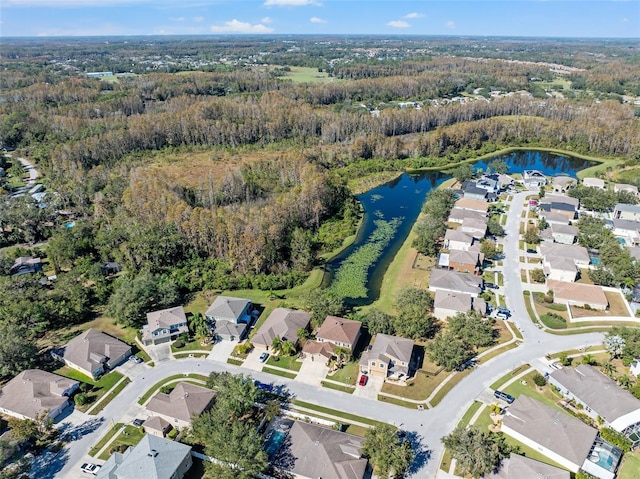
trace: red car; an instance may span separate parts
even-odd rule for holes
[[[363,374],[360,378],[359,383],[360,386],[364,386],[366,385],[368,380],[368,376]]]

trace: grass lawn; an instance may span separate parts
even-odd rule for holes
[[[327,379],[344,383],[350,385],[355,385],[358,377],[359,371],[359,365],[357,361],[352,361],[347,363],[341,368],[336,371],[333,375],[327,375]]]
[[[364,427],[355,425],[348,425],[345,431],[343,432],[361,437],[363,437],[368,429]]]
[[[97,402],[119,381],[123,378],[123,375],[115,371],[113,371],[103,376],[96,381],[74,369],[67,366],[63,366],[53,372],[57,374],[78,381],[82,383],[86,383],[92,386],[92,390],[86,393],[90,401],[82,406],[76,406],[79,410],[84,412]]]
[[[474,368],[468,368],[461,372],[456,372],[453,378],[446,383],[430,401],[430,403],[434,408],[445,397],[452,388],[458,384],[461,380],[472,372]]]
[[[299,371],[303,362],[297,360],[297,356],[278,356],[270,355],[266,363],[269,365],[287,369],[294,371]]]
[[[423,370],[419,370],[413,379],[408,380],[406,386],[401,386],[388,383],[384,383],[381,391],[385,393],[391,394],[414,400],[425,400],[435,389],[450,373],[443,370],[439,370],[438,374],[429,374]],[[425,357],[425,363],[429,362]],[[434,369],[437,366],[433,365]]]
[[[262,368],[262,372],[263,372],[283,377],[290,379],[295,379],[296,375],[295,373],[290,373],[276,369],[270,368],[266,366]]]
[[[555,403],[561,399],[551,389],[549,383],[542,388],[538,388],[533,381],[533,377],[536,373],[534,370],[507,387],[504,391],[517,398],[522,394],[526,395],[558,410],[562,411],[564,410]],[[527,384],[522,384],[524,380]]]
[[[604,316],[621,316],[630,317],[630,315],[625,304],[624,299],[620,293],[605,291],[605,294],[609,303],[609,309],[606,311],[592,310],[571,306],[572,315],[577,318],[585,317]]]
[[[125,378],[122,382],[115,387],[111,389],[100,399],[96,408],[91,411],[91,415],[97,415],[131,382],[129,378]]]
[[[230,359],[227,359],[227,363],[230,364],[238,366],[241,366],[243,363],[243,361],[232,358],[228,358]]]
[[[340,411],[330,408],[306,402],[298,400],[292,400],[292,407],[295,411],[295,406],[302,407],[320,413],[320,416],[335,416],[343,419],[347,422],[357,422],[371,426],[385,424],[382,422],[371,419]],[[305,411],[303,411],[304,414],[309,414]]]
[[[209,377],[201,375],[191,373],[193,374],[178,374],[170,376],[160,381],[153,386],[144,394],[138,399],[138,404],[143,404],[152,396],[164,385],[178,379],[196,379],[206,381]]]
[[[341,81],[333,77],[330,77],[326,71],[319,72],[317,68],[290,66],[290,71],[283,76],[279,77],[281,79],[287,79],[292,81],[295,83],[324,83],[336,81]]]
[[[445,449],[440,465],[440,469],[448,473],[450,469],[452,460],[453,458],[449,450]]]
[[[521,373],[527,369],[530,368],[530,364],[523,364],[513,370],[509,373],[495,381],[490,387],[490,388],[494,390],[499,389],[500,386],[517,375]]]
[[[458,424],[460,426],[464,426],[468,424],[473,416],[483,405],[483,403],[479,401],[474,401],[464,414]]]
[[[210,342],[202,346],[200,340],[191,340],[182,347],[180,348],[176,348],[173,343],[171,346],[171,351],[174,353],[180,353],[199,350],[203,350],[210,351],[213,346]]]
[[[618,479],[640,479],[640,449],[636,449],[635,451],[624,454],[623,458],[622,463],[618,470]]]
[[[93,457],[97,454],[97,453],[111,438],[117,434],[124,425],[121,423],[117,423],[104,435],[96,445],[89,450],[88,454]]]
[[[589,284],[593,285],[594,284],[592,280],[590,278],[588,272],[589,270],[585,268],[580,268],[580,275],[579,273],[580,278],[576,281],[576,283],[585,284]]]
[[[326,388],[335,390],[349,394],[353,394],[354,390],[356,389],[352,387],[339,385],[332,383],[324,381],[321,381],[321,385]]]
[[[144,435],[142,428],[138,428],[131,425],[127,425],[110,445],[107,450],[102,453],[97,459],[107,460],[110,456],[112,450],[116,449],[120,446],[134,446],[138,444]]]

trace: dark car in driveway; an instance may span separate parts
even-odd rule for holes
[[[509,394],[502,391],[497,390],[494,392],[494,396],[498,399],[502,400],[510,404],[514,402],[515,398]]]

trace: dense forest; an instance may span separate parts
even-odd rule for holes
[[[633,42],[582,42],[404,38],[374,39],[247,37],[240,41],[211,38],[76,40],[8,40],[0,54],[0,141],[11,153],[0,161],[0,248],[0,324],[4,336],[24,341],[61,326],[82,322],[98,307],[106,307],[122,324],[137,325],[141,311],[127,312],[121,307],[134,295],[146,298],[138,307],[158,307],[180,302],[185,294],[206,289],[260,288],[266,290],[289,288],[301,283],[320,259],[356,230],[360,208],[347,186],[348,180],[378,172],[446,165],[510,146],[554,147],[591,155],[640,161],[640,129],[638,104],[640,48]],[[35,252],[9,247],[37,243],[57,281],[44,287],[36,280],[7,276],[14,258]],[[38,164],[48,196],[38,205],[27,196],[11,198],[23,176],[17,156]],[[0,373],[6,375],[29,362],[29,356],[1,350],[0,354],[15,361]],[[302,82],[291,71],[301,67],[325,76],[320,81]],[[116,278],[106,275],[102,264],[114,260],[124,270]],[[115,73],[106,78],[86,76],[101,70]]]

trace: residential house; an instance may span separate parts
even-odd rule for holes
[[[433,292],[441,290],[468,294],[473,297],[477,297],[482,292],[483,284],[483,280],[481,276],[466,274],[440,269],[433,269],[429,281],[429,290]]]
[[[471,310],[475,310],[479,312],[484,316],[487,311],[487,306],[485,301],[480,298],[471,296],[470,294],[441,290],[437,290],[435,294],[433,315],[438,319],[444,320],[455,315],[460,312],[466,312]]]
[[[90,378],[95,379],[109,370],[113,369],[127,359],[131,354],[131,346],[113,337],[95,329],[91,328],[77,336],[62,347],[52,351],[52,356],[63,362],[68,366],[81,372]]]
[[[629,373],[638,378],[640,377],[640,358],[635,358],[637,359],[633,360],[629,367]]]
[[[635,221],[640,221],[640,205],[634,205],[619,203],[615,205],[615,206],[612,218],[615,219],[619,219]]]
[[[541,211],[559,214],[565,216],[570,221],[575,219],[579,206],[579,200],[577,199],[566,196],[554,195],[547,195],[540,200],[539,210]]]
[[[141,337],[144,345],[155,345],[165,343],[174,340],[180,335],[184,333],[188,333],[188,326],[185,312],[182,306],[147,313],[147,325],[143,326]]]
[[[583,186],[588,187],[597,188],[602,190],[606,189],[606,184],[604,180],[597,178],[591,177],[587,177],[582,180]]]
[[[279,338],[284,341],[291,341],[296,346],[298,342],[298,331],[301,329],[307,330],[312,316],[307,312],[284,308],[275,308],[262,325],[251,338],[251,342],[255,347],[267,350],[271,347],[275,338]]]
[[[577,227],[571,225],[557,224],[551,224],[550,227],[552,237],[555,242],[558,243],[570,245],[574,243],[579,231]]]
[[[9,271],[9,274],[13,276],[25,274],[30,274],[40,272],[42,271],[41,258],[37,257],[27,256],[29,257],[18,257],[14,262]]]
[[[448,222],[461,224],[464,219],[468,218],[477,220],[481,220],[486,218],[486,214],[484,213],[473,210],[466,210],[458,207],[454,207],[451,211],[448,218]]]
[[[482,269],[485,255],[477,251],[451,250],[448,256],[448,268],[452,271],[475,274],[479,274]]]
[[[276,468],[289,473],[292,477],[302,479],[364,479],[368,466],[368,460],[362,456],[361,450],[363,442],[363,438],[337,431],[333,429],[306,422],[286,420],[280,422],[291,424],[286,436],[280,449],[274,452],[272,463]],[[281,429],[285,428],[280,424]]]
[[[251,312],[252,304],[250,300],[242,298],[229,297],[220,295],[214,301],[204,314],[208,321],[215,324],[215,331],[217,336],[223,339],[233,341],[240,341],[244,336],[252,321]]]
[[[553,191],[557,193],[566,193],[569,189],[574,188],[577,184],[577,180],[574,178],[569,176],[561,175],[562,176],[557,176],[552,179]]]
[[[375,340],[371,348],[362,354],[359,364],[361,373],[368,372],[370,375],[385,378],[389,377],[393,379],[405,379],[409,377],[414,344],[413,340],[380,333],[376,335]]]
[[[543,173],[538,170],[525,170],[522,175],[522,179],[525,187],[530,188],[538,188],[547,184],[547,179]]]
[[[638,187],[634,185],[624,184],[614,184],[614,191],[615,193],[623,191],[625,191],[637,196],[638,196]]]
[[[34,419],[44,413],[49,417],[55,420],[71,403],[69,398],[79,387],[80,382],[37,369],[28,369],[20,373],[4,385],[0,391],[0,413],[21,419]]]
[[[200,386],[185,382],[179,382],[169,394],[159,392],[151,398],[145,408],[154,415],[164,419],[177,428],[182,428],[190,425],[193,416],[198,416],[210,408],[213,404],[216,393],[210,389]]]
[[[465,233],[472,235],[476,239],[482,239],[486,234],[487,228],[487,224],[488,220],[485,218],[479,219],[469,218],[465,218],[462,223],[460,230]]]
[[[583,363],[575,368],[566,367],[553,371],[549,377],[549,382],[556,387],[567,398],[581,405],[584,413],[597,420],[604,420],[603,424],[623,434],[632,441],[634,447],[640,445],[640,400],[636,398],[628,391],[622,388],[613,380],[592,366]]]
[[[497,175],[484,175],[475,181],[475,186],[478,188],[483,189],[489,193],[498,193],[500,190],[500,184]]]
[[[511,453],[509,458],[502,460],[498,471],[483,476],[484,479],[570,479],[571,475],[569,471],[534,460],[517,454]]]
[[[587,249],[581,246],[553,243],[555,244],[545,243],[540,246],[540,251],[545,260],[551,258],[551,257],[564,258],[572,260],[576,266],[585,268],[589,266],[591,260]]]
[[[608,306],[608,300],[603,290],[600,286],[559,281],[548,278],[547,285],[548,289],[554,292],[554,303],[570,305],[581,307],[587,304],[593,309],[602,310],[606,310]]]
[[[568,258],[553,256],[547,256],[543,262],[543,269],[547,279],[569,282],[574,282],[577,278],[579,273],[579,269],[573,260]]]
[[[611,219],[612,233],[616,236],[623,239],[625,245],[627,244],[633,246],[640,244],[640,222],[636,221],[621,219]]]
[[[514,185],[515,181],[514,178],[509,175],[505,174],[500,174],[496,175],[490,175],[490,177],[492,177],[497,176],[500,189],[503,190]]]
[[[485,201],[474,200],[466,198],[460,198],[455,202],[454,207],[466,210],[476,211],[487,214],[486,213],[488,209],[489,204]]]
[[[477,187],[474,182],[469,182],[469,183],[464,190],[463,197],[466,199],[476,200],[479,201],[483,201],[487,199],[488,191],[482,188]]]
[[[451,250],[461,250],[465,251],[470,249],[474,242],[474,238],[472,234],[466,233],[460,230],[448,229],[445,234],[444,241],[444,248]]]
[[[554,194],[548,194],[539,200],[540,204],[563,204],[572,206],[574,211],[578,211],[580,203],[578,198],[574,198],[566,195]]]
[[[502,432],[507,435],[517,440],[572,472],[578,472],[587,461],[597,437],[598,431],[579,420],[561,411],[522,394],[509,407],[503,419]]]
[[[322,324],[316,333],[316,341],[330,343],[336,346],[348,349],[353,353],[361,334],[361,322],[333,316],[327,316]]]
[[[142,426],[145,433],[159,437],[164,437],[173,429],[171,424],[163,418],[158,416],[152,416],[144,421]]]
[[[146,434],[135,447],[129,447],[124,453],[114,452],[109,458],[96,475],[96,479],[182,479],[192,465],[191,447],[182,443],[162,438],[154,435]]]
[[[570,221],[567,215],[549,211],[546,211],[541,209],[538,213],[539,217],[545,219],[549,225],[557,224],[561,224],[568,225]]]

